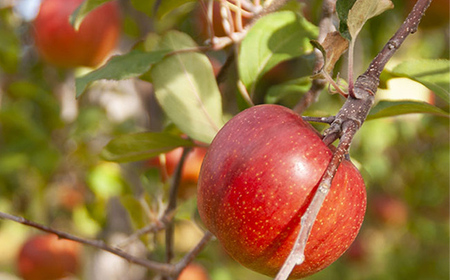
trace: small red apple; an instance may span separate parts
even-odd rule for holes
[[[204,159],[199,179],[198,192],[198,208],[200,216],[206,226],[217,238],[229,254],[244,266],[260,273],[272,276],[277,274],[291,250],[300,228],[300,220],[313,196],[332,156],[332,151],[324,144],[316,131],[298,115],[288,108],[277,105],[259,105],[248,109],[235,116],[221,129],[212,142]],[[290,277],[294,278],[305,277],[325,268],[341,256],[354,240],[362,224],[366,207],[366,193],[363,179],[356,167],[349,160],[344,160],[339,167],[330,191],[324,202],[313,227],[305,249],[305,262],[295,267]]]
[[[196,191],[197,184],[202,162],[208,148],[200,147],[195,147],[190,151],[185,160],[182,172],[181,177],[179,192],[179,197],[185,199],[190,197],[197,192]],[[162,158],[154,158],[149,161],[149,165],[151,166],[160,168],[162,174],[163,182],[168,177],[172,176],[181,157],[184,148],[177,148],[163,155]]]
[[[25,242],[20,250],[17,261],[18,272],[24,280],[47,280],[60,279],[77,273],[80,265],[80,261],[81,247],[79,243],[64,239],[59,239],[56,235],[50,234],[45,235],[37,235],[32,237]]]
[[[33,33],[36,48],[45,61],[60,67],[68,68],[82,66],[95,67],[103,61],[116,45],[119,37],[121,26],[120,13],[117,3],[113,2],[109,2],[97,8],[87,15],[76,32],[69,22],[69,17],[74,11],[84,0],[44,0],[41,5],[39,13],[33,23]]]
[[[387,195],[378,195],[373,198],[370,208],[376,217],[382,222],[389,225],[396,226],[403,226],[407,224],[408,218],[408,208],[405,202],[397,198]]]
[[[207,272],[204,267],[200,265],[195,263],[192,263],[185,267],[177,279],[178,280],[209,280],[209,277]]]

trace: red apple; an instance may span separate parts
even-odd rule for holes
[[[121,26],[120,13],[117,3],[113,2],[109,2],[97,8],[87,15],[76,32],[69,22],[69,17],[74,11],[84,0],[44,0],[41,5],[39,13],[33,23],[33,33],[36,48],[45,61],[60,67],[70,68],[80,66],[95,67],[103,61],[116,45],[119,37]]]
[[[229,254],[244,266],[260,273],[272,276],[277,274],[291,250],[300,228],[300,220],[314,194],[333,153],[322,141],[317,131],[291,110],[278,105],[259,105],[248,109],[235,116],[221,129],[212,142],[204,159],[199,179],[198,192],[198,208],[201,218],[207,227],[217,238]],[[325,268],[341,256],[354,240],[362,224],[366,207],[366,193],[363,179],[356,167],[349,160],[343,160],[334,179],[329,193],[317,217],[306,246],[304,263],[294,268],[291,278],[305,277]]]
[[[177,279],[178,280],[209,280],[209,277],[207,272],[204,267],[200,265],[195,263],[192,263],[185,267]]]
[[[185,199],[190,197],[196,193],[196,189],[201,166],[204,157],[207,149],[203,147],[196,147],[191,150],[186,157],[181,176],[179,191],[179,197]],[[149,161],[149,165],[151,166],[160,168],[162,174],[163,182],[168,177],[172,176],[181,157],[184,148],[177,148],[163,155],[162,158],[154,158]]]
[[[81,244],[68,240],[60,239],[55,235],[51,234],[34,236],[25,242],[20,250],[17,263],[20,276],[25,280],[47,280],[60,279],[77,273],[80,264]]]
[[[397,198],[387,195],[376,195],[373,199],[370,207],[375,216],[382,222],[389,225],[396,226],[405,226],[408,220],[408,208],[405,202]]]

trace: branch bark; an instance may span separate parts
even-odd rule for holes
[[[286,280],[296,265],[302,264],[305,258],[304,252],[309,235],[317,215],[329,191],[334,176],[338,168],[344,157],[348,152],[353,138],[365,120],[373,104],[376,91],[379,84],[380,75],[386,64],[402,44],[408,35],[416,32],[420,21],[432,0],[418,0],[415,6],[401,26],[370,64],[366,72],[359,76],[354,85],[354,92],[349,93],[348,98],[325,133],[323,140],[328,146],[340,137],[339,144],[326,170],[312,201],[306,211],[301,220],[301,228],[294,246],[275,280]]]

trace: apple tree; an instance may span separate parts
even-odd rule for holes
[[[321,0],[195,0],[43,0],[39,7],[26,0],[0,2],[0,219],[0,243],[5,256],[0,256],[0,266],[7,276],[18,275],[26,279],[50,279],[52,274],[80,279],[182,279],[192,268],[195,279],[334,279],[441,279],[448,275],[448,225],[450,64],[449,59],[448,1],[432,0]],[[76,268],[62,272],[57,260],[28,266],[47,269],[24,273],[17,267],[26,267],[31,260],[18,257],[23,243],[41,231],[83,244],[83,254],[77,248]]]

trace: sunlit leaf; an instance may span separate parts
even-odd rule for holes
[[[438,116],[449,117],[448,113],[437,107],[425,102],[405,100],[406,101],[381,101],[375,106],[371,110],[368,116],[367,120],[369,120],[387,117],[397,116],[406,114],[421,113],[437,115]]]
[[[70,22],[73,27],[77,30],[78,30],[83,20],[87,15],[90,12],[101,5],[112,0],[85,0],[72,14],[70,17]]]
[[[347,23],[349,32],[353,40],[356,38],[363,26],[369,19],[378,15],[389,9],[391,9],[394,7],[393,3],[389,0],[380,0],[376,1],[370,0],[357,0],[354,4],[350,10],[348,14]]]
[[[180,136],[169,133],[159,132],[161,133],[150,132],[146,133],[141,133],[122,135],[111,140],[104,148],[101,155],[105,160],[120,162],[137,161],[146,159],[157,156],[162,153],[164,153],[179,147],[190,147],[195,145],[192,141],[180,137]]]
[[[167,57],[160,62],[154,65],[151,71],[151,78],[154,86],[156,98],[167,115],[178,127],[182,131],[194,139],[207,143],[211,142],[213,138],[224,123],[222,111],[222,106],[221,97],[210,62],[204,54],[192,51],[188,52],[184,51]],[[175,31],[170,31],[161,39],[160,48],[164,49],[179,50],[193,48],[197,47],[194,41],[186,34]]]
[[[353,6],[356,1],[357,0],[337,0],[336,3],[336,9],[339,20],[339,31],[343,37],[347,39],[347,40],[351,40],[351,37],[349,32],[347,23],[348,15],[348,14],[350,10]]]
[[[312,46],[309,41],[317,36],[317,28],[302,17],[290,11],[284,11],[271,14],[260,19],[249,31],[242,43],[240,49],[238,64],[240,78],[251,95],[259,78],[277,64],[285,60],[300,56],[312,50]]]
[[[121,80],[140,76],[150,69],[151,65],[161,60],[169,51],[160,50],[152,52],[145,52],[137,50],[134,50],[124,55],[113,56],[104,66],[76,79],[76,94],[78,98],[92,82],[97,80],[104,79]]]
[[[450,102],[450,61],[442,59],[438,60],[434,59],[422,59],[416,60],[406,61],[396,66],[392,71],[387,71],[391,74],[398,77],[407,77],[422,84],[431,90],[437,95],[447,102]]]

